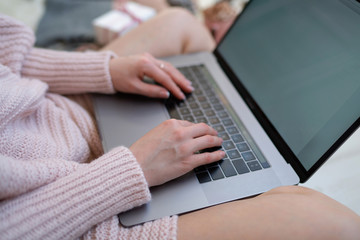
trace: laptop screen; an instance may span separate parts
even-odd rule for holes
[[[248,5],[229,31],[217,48],[215,52],[229,68],[239,83],[234,83],[253,103],[252,110],[263,125],[274,142],[286,143],[287,147],[300,162],[303,168],[308,172],[323,156],[332,154],[328,150],[339,144],[338,140],[351,126],[352,132],[358,126],[360,113],[360,4],[355,0],[252,0]]]

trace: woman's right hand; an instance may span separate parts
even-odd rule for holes
[[[224,152],[219,150],[212,152],[196,153],[203,149],[221,146],[222,140],[214,129],[203,123],[196,124],[186,121],[170,119],[164,122],[150,131],[131,146],[130,149],[141,166],[149,186],[156,186],[178,177],[190,171],[196,167],[216,161],[220,160],[226,156]]]

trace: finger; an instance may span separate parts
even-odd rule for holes
[[[225,156],[225,152],[220,150],[218,151],[210,152],[206,152],[192,155],[188,160],[193,167],[194,168],[203,165],[218,161],[224,158]]]
[[[170,95],[169,91],[166,88],[159,86],[139,81],[138,83],[137,81],[136,87],[133,93],[139,94],[150,97],[155,98],[168,98]]]
[[[188,93],[192,92],[195,89],[192,87],[192,83],[190,80],[186,79],[184,75],[176,68],[171,64],[167,62],[158,60],[158,63],[161,69],[170,75],[170,76],[177,85],[184,91]]]
[[[187,144],[193,153],[197,152],[201,150],[208,149],[221,146],[223,139],[217,136],[205,135],[206,136],[199,137],[194,139],[190,142]]]
[[[150,64],[148,68],[144,70],[144,74],[149,77],[153,79],[158,83],[165,87],[167,89],[177,98],[181,99],[185,99],[185,95],[184,94],[171,77],[171,76],[161,69],[159,65],[154,63],[155,64]]]
[[[183,120],[176,120],[180,123],[179,124],[185,127],[187,127],[195,125],[196,124],[189,121]]]
[[[216,136],[218,135],[217,131],[208,125],[204,123],[198,123],[193,125],[192,125],[187,128],[184,130],[186,134],[188,134],[193,138],[195,138],[206,135],[211,135]]]

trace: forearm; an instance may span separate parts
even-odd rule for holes
[[[140,167],[131,153],[128,149],[121,147],[114,150],[88,165],[79,168],[74,172],[53,182],[28,193],[22,195],[13,199],[3,201],[0,205],[0,234],[5,239],[73,239],[79,237],[96,224],[118,213],[143,204],[150,200],[150,194],[144,177]]]
[[[109,71],[109,61],[114,55],[110,52],[90,52],[86,53],[58,51],[43,49],[33,48],[26,57],[21,72],[23,77],[40,79],[48,84],[51,92],[54,92],[62,94],[72,94],[90,92],[113,93],[114,89],[111,81],[111,77]]]

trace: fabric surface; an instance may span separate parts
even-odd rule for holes
[[[130,150],[121,146],[114,149],[108,153],[102,154],[101,142],[93,120],[86,110],[75,102],[60,94],[70,94],[92,92],[113,93],[114,89],[111,82],[108,63],[110,58],[115,57],[111,52],[73,53],[33,48],[34,36],[30,29],[10,18],[0,15],[0,191],[0,239],[75,239],[79,238],[92,239],[176,239],[177,216],[168,217],[132,228],[122,228],[117,219],[117,214],[150,201],[151,196],[146,180],[140,167]]]
[[[92,24],[93,19],[109,11],[112,7],[112,0],[46,0],[44,16],[40,20],[36,33],[36,40],[37,38],[36,46],[55,49],[64,49],[71,50],[76,48],[85,43],[90,43],[94,42],[95,36]]]
[[[63,50],[72,50],[80,48],[84,45],[88,48],[98,48],[98,46],[88,45],[89,44],[95,44],[95,33],[92,24],[93,19],[111,10],[113,6],[113,0],[46,0],[45,8],[45,12],[38,25],[36,33],[36,46],[52,49]],[[195,14],[195,6],[191,0],[167,0],[168,4],[171,6],[183,7]]]

